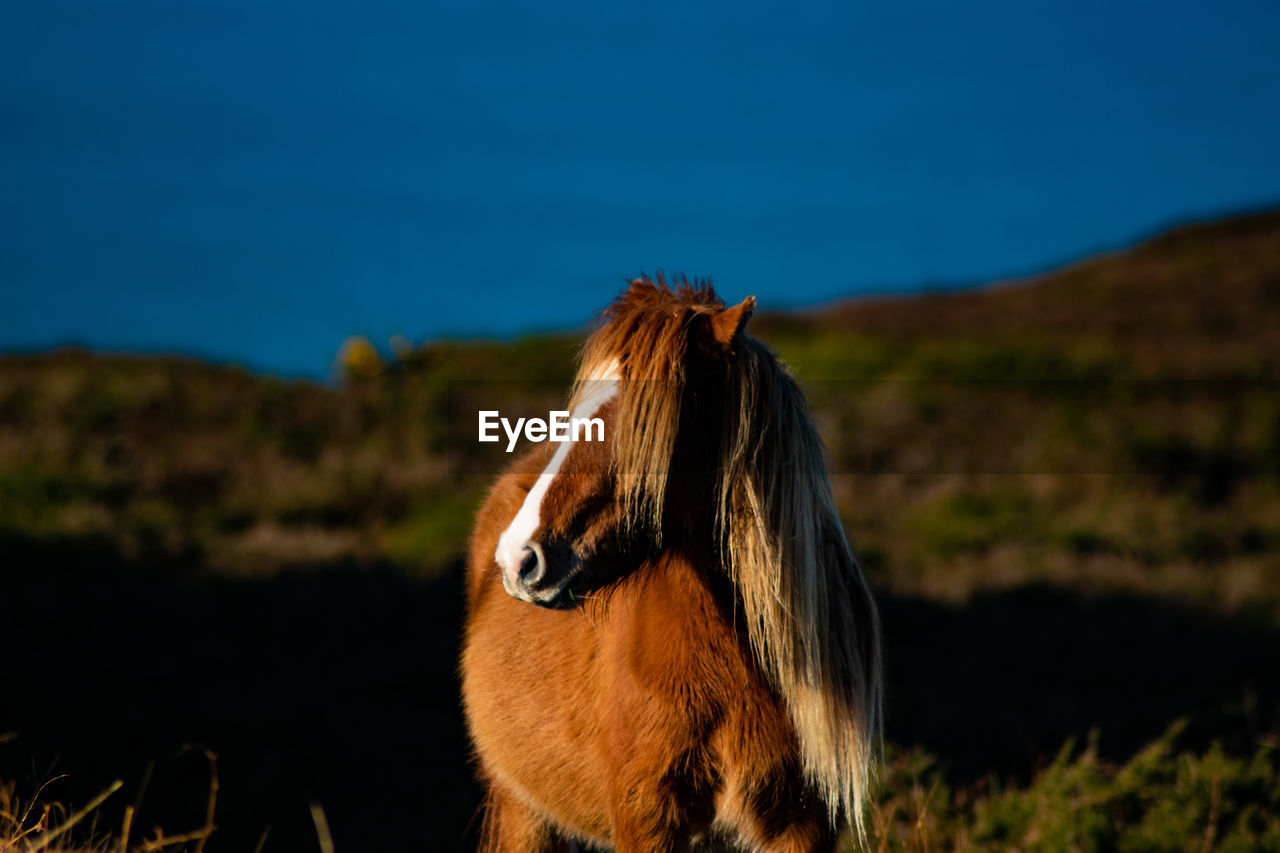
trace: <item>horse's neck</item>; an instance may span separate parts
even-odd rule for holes
[[[644,622],[643,629],[652,636],[678,636],[689,638],[677,651],[705,659],[712,654],[738,668],[740,663],[755,666],[733,585],[715,560],[709,547],[692,549],[672,547],[655,556],[639,569],[638,583],[630,590],[633,617]]]

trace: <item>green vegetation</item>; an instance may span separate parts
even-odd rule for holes
[[[1280,849],[1280,753],[1273,744],[1259,747],[1252,756],[1232,758],[1215,745],[1201,754],[1175,749],[1181,723],[1119,767],[1100,759],[1094,742],[1078,752],[1069,741],[1027,787],[1008,787],[993,778],[988,785],[952,790],[930,756],[918,752],[898,755],[891,760],[874,819],[870,848],[885,850],[992,850],[1247,851]]]
[[[890,681],[889,736],[898,743],[885,775],[873,845],[883,849],[1280,850],[1280,704],[1274,676],[1280,628],[1280,213],[1175,231],[1134,250],[1082,263],[1031,282],[921,298],[852,303],[812,315],[760,315],[752,330],[775,346],[805,384],[829,449],[839,505],[886,612]],[[538,414],[558,406],[571,377],[576,336],[399,346],[391,359],[359,340],[342,349],[339,383],[286,382],[181,359],[95,355],[74,351],[0,358],[0,577],[8,592],[62,597],[85,586],[128,589],[136,601],[116,625],[151,624],[155,601],[215,626],[227,599],[280,620],[303,599],[318,615],[290,618],[289,630],[335,632],[335,625],[367,625],[399,600],[430,611],[441,626],[429,701],[456,715],[451,681],[458,570],[475,507],[507,456],[474,443],[477,407]],[[346,678],[369,671],[370,708],[396,707],[395,666],[372,670],[366,659],[423,636],[363,640],[353,628],[330,651]],[[975,767],[967,739],[1002,701],[1013,746]],[[283,629],[250,634],[232,658],[249,667],[262,646],[279,651]],[[1094,728],[1115,748],[1060,746]],[[10,840],[31,828],[0,807]],[[1193,720],[1142,748],[1177,716]],[[218,659],[221,647],[194,645],[202,660]],[[84,613],[103,604],[80,592]],[[194,579],[198,595],[171,579]]]
[[[135,560],[176,560],[216,573],[253,575],[334,562],[369,565],[388,561],[406,570],[431,572],[462,552],[479,495],[504,459],[474,459],[474,408],[465,420],[463,399],[481,392],[490,403],[547,407],[561,396],[572,371],[572,347],[562,342],[515,343],[517,372],[537,368],[545,378],[523,383],[502,373],[511,354],[497,344],[443,344],[413,352],[402,362],[376,371],[367,364],[342,388],[258,378],[236,368],[223,369],[178,359],[101,357],[70,351],[43,356],[10,356],[0,362],[0,539],[93,541]]]

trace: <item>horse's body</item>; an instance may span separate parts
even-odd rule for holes
[[[490,850],[552,851],[576,840],[624,851],[675,850],[714,837],[757,851],[832,850],[837,812],[859,826],[872,744],[878,733],[879,661],[874,606],[840,531],[806,414],[747,411],[789,404],[791,383],[734,366],[772,354],[741,334],[752,303],[725,311],[708,289],[677,291],[639,281],[613,307],[609,323],[588,342],[575,398],[576,410],[600,413],[615,433],[610,444],[543,445],[516,463],[495,485],[477,518],[468,567],[468,619],[463,660],[464,701],[488,796],[483,845]],[[744,382],[781,381],[782,397],[759,394]],[[801,423],[807,434],[782,437],[779,425]],[[758,458],[786,447],[796,458],[781,461]]]

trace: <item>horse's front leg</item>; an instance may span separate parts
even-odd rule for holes
[[[828,817],[825,805],[810,792],[805,792],[803,778],[794,775],[783,787],[764,785],[754,788],[754,796],[747,798],[747,808],[731,810],[728,816],[738,839],[745,847],[765,853],[834,853],[839,836]],[[772,790],[775,796],[767,795]]]
[[[498,783],[491,783],[485,805],[485,815],[480,846],[481,853],[567,853],[574,848],[562,839],[544,819],[511,792]]]
[[[617,853],[684,853],[692,848],[691,839],[697,829],[710,826],[710,811],[700,819],[696,814],[706,810],[697,808],[696,802],[699,798],[680,791],[681,786],[662,785],[663,773],[655,768],[643,775],[631,777],[630,782],[616,781],[610,788],[610,812],[612,827],[612,842]]]
[[[688,833],[650,820],[645,820],[642,816],[618,815],[614,821],[614,850],[618,853],[685,853],[691,849]]]
[[[826,823],[825,814],[817,821],[804,823],[792,826],[760,845],[759,849],[772,853],[832,853],[836,848],[837,838],[835,832]]]

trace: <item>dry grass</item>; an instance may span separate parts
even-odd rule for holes
[[[16,794],[16,783],[0,781],[0,853],[196,853],[202,853],[216,830],[215,817],[220,786],[216,755],[207,750],[202,750],[209,763],[209,783],[203,824],[192,831],[170,834],[157,827],[143,836],[133,824],[145,791],[146,779],[134,803],[125,806],[118,830],[102,830],[99,819],[103,808],[125,785],[118,779],[83,806],[75,810],[49,797],[62,777],[55,777],[40,785],[29,797],[21,798]],[[308,809],[316,831],[317,846],[321,853],[336,853],[323,806],[313,802]],[[253,853],[260,853],[266,846],[271,832],[263,830]]]
[[[204,825],[192,831],[169,835],[157,827],[146,837],[135,837],[134,817],[143,792],[139,792],[138,802],[125,806],[119,829],[115,831],[102,831],[98,824],[99,811],[125,784],[118,779],[83,806],[74,810],[48,797],[49,792],[62,777],[56,777],[42,784],[28,798],[18,798],[15,783],[0,783],[0,850],[4,853],[156,853],[160,851],[187,851],[201,853],[216,828],[214,820],[219,788],[216,755],[205,750],[209,765],[210,777]]]

